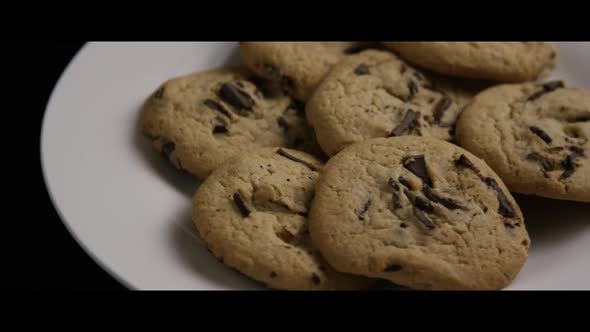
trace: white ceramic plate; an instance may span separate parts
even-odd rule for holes
[[[191,221],[191,198],[198,185],[197,181],[178,172],[153,151],[147,139],[141,135],[138,124],[139,109],[144,100],[162,81],[175,76],[240,62],[236,43],[92,43],[85,46],[76,56],[61,77],[48,104],[41,134],[41,151],[44,176],[51,198],[67,228],[82,247],[104,268],[131,289],[200,289],[204,290],[257,289],[261,287],[219,263],[204,248]],[[563,202],[532,197],[516,196],[525,215],[532,242],[529,259],[522,271],[508,289],[590,289],[590,204]],[[553,76],[590,90],[590,66],[586,65],[590,54],[590,43],[559,43],[560,63]]]

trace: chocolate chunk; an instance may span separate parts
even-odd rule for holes
[[[223,133],[227,133],[228,131],[228,126],[225,120],[222,118],[218,116],[212,121],[213,127],[213,132],[214,134]]]
[[[410,98],[418,92],[418,87],[414,81],[410,80],[408,83],[408,87],[410,94]]]
[[[411,156],[406,158],[403,162],[404,167],[420,178],[421,178],[424,184],[428,186],[432,187],[433,183],[428,173],[427,167],[425,161],[424,155],[418,155],[416,156]]]
[[[499,186],[495,179],[488,177],[483,179],[486,184],[490,187],[496,192],[499,204],[498,213],[503,216],[507,218],[514,218],[515,214],[514,208]]]
[[[390,178],[388,179],[388,183],[395,191],[399,191],[400,189],[398,185],[395,181],[394,179]]]
[[[434,224],[428,217],[425,213],[416,207],[414,207],[413,210],[414,215],[415,215],[420,222],[429,230],[435,229],[434,228]]]
[[[534,93],[527,98],[527,101],[531,101],[535,100],[539,98],[545,94],[564,87],[564,83],[561,81],[551,81],[553,82],[548,82],[541,85],[542,89],[542,90],[539,91]]]
[[[255,103],[252,97],[246,92],[238,87],[234,84],[230,83],[224,83],[221,88],[219,92],[219,97],[231,105],[241,110],[251,110]]]
[[[563,81],[551,81],[543,84],[542,85],[542,86],[545,90],[550,91],[565,87]]]
[[[155,97],[153,98],[161,99],[163,96],[165,91],[165,87],[162,87],[160,88],[155,92],[153,96]]]
[[[544,131],[541,129],[535,126],[531,126],[530,128],[529,126],[530,131],[532,132],[543,140],[545,143],[550,144],[552,141],[551,137]]]
[[[394,272],[398,271],[402,269],[402,266],[398,264],[392,263],[385,267],[384,272]]]
[[[313,273],[312,272],[312,276],[311,279],[314,285],[319,285],[321,281],[321,280],[317,274]]]
[[[287,131],[289,127],[287,122],[285,118],[281,116],[277,120],[278,125],[285,131]]]
[[[444,113],[452,104],[452,99],[451,99],[447,97],[444,97],[435,105],[433,115],[434,113],[434,119],[435,123],[440,123],[441,120]]]
[[[171,152],[172,153],[175,149],[175,143],[171,142],[167,142],[162,145],[161,150],[162,153],[165,158],[170,159]]]
[[[269,274],[270,278],[274,278],[277,277],[277,273],[273,271],[271,271],[270,276]]]
[[[400,189],[399,185],[391,178],[388,180],[388,184],[395,190],[392,193],[392,207],[394,210],[402,207],[398,193]]]
[[[564,170],[564,171],[561,176],[561,179],[567,178],[571,176],[574,172],[576,168],[576,160],[584,156],[585,155],[574,152],[566,157],[561,163],[561,165]]]
[[[412,190],[412,188],[410,184],[407,179],[406,179],[402,176],[401,175],[398,179],[399,182],[407,188],[411,190]]]
[[[365,220],[365,214],[369,209],[372,203],[370,199],[367,199],[364,203],[363,205],[357,213],[357,216],[359,220]]]
[[[571,151],[576,153],[580,155],[584,155],[585,150],[581,147],[577,146],[570,146],[567,148]]]
[[[318,170],[317,167],[310,163],[306,161],[291,155],[282,149],[278,149],[276,153],[282,156],[295,162],[296,162],[300,163],[304,165],[308,168],[313,171],[317,171]]]
[[[504,226],[508,228],[513,229],[515,228],[515,226],[505,221],[504,224]]]
[[[406,112],[406,113],[403,119],[400,124],[393,129],[390,135],[391,136],[398,136],[403,135],[406,131],[410,130],[416,126],[418,113],[410,109]]]
[[[545,171],[551,171],[553,168],[552,163],[548,160],[539,154],[534,152],[529,154],[526,157],[527,160],[535,162],[541,165]]]
[[[463,154],[456,160],[455,161],[455,165],[459,167],[465,167],[470,169],[476,173],[480,178],[481,176],[480,170],[476,168],[474,164],[464,155]]]
[[[211,99],[207,99],[204,103],[206,106],[215,111],[220,113],[229,118],[231,118],[231,115],[229,111],[225,109],[223,105],[218,102]]]
[[[578,116],[572,119],[569,119],[568,122],[586,122],[590,121],[590,115],[581,115],[583,116]]]
[[[458,209],[465,209],[465,208],[454,200],[449,198],[446,198],[442,197],[436,193],[435,193],[433,189],[429,187],[423,187],[423,192],[427,198],[431,200],[433,202],[438,203],[451,210]]]
[[[355,68],[354,72],[355,74],[360,76],[361,75],[366,75],[370,74],[369,68],[368,66],[364,64],[361,64]]]
[[[243,216],[244,217],[248,217],[250,213],[250,211],[246,206],[239,192],[235,192],[233,196],[233,200],[235,204],[238,208]]]
[[[428,213],[434,213],[434,209],[430,202],[430,201],[427,200],[419,196],[417,196],[414,202],[414,206],[419,209]]]

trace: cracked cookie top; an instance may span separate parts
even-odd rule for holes
[[[340,271],[391,280],[397,284],[419,289],[499,289],[509,285],[525,263],[530,242],[521,211],[500,178],[480,159],[456,145],[432,138],[405,136],[390,138],[377,138],[349,146],[328,161],[316,186],[316,192],[310,213],[310,231],[312,239],[328,262]]]

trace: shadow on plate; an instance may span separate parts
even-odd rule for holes
[[[200,181],[188,173],[182,172],[178,170],[167,160],[154,149],[151,144],[150,139],[143,134],[140,125],[140,114],[141,110],[138,109],[135,114],[133,123],[134,129],[130,131],[132,133],[132,140],[139,153],[146,163],[148,163],[157,175],[162,178],[168,183],[189,198],[192,198],[197,189],[200,184]]]
[[[525,223],[531,239],[532,246],[548,245],[552,243],[557,243],[561,241],[566,241],[577,233],[582,232],[590,228],[590,203],[585,203],[555,200],[529,195],[514,194],[515,199],[521,208],[525,218]]]
[[[189,205],[187,208],[180,211],[178,215],[173,218],[170,223],[170,227],[172,243],[183,263],[187,265],[196,275],[200,275],[217,285],[222,289],[235,290],[266,290],[263,286],[221,263],[206,248],[204,243],[200,238],[196,229],[191,219],[191,209]]]

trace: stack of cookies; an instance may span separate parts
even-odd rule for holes
[[[526,263],[530,241],[521,211],[511,192],[533,194],[555,199],[590,202],[590,164],[586,156],[590,146],[590,92],[568,85],[566,81],[543,81],[557,64],[556,48],[545,42],[243,42],[238,44],[245,67],[221,68],[167,80],[153,92],[142,109],[141,126],[157,151],[163,154],[175,167],[203,180],[193,199],[193,221],[211,253],[224,264],[271,288],[294,290],[360,290],[391,285],[424,290],[492,290],[507,287]]]

